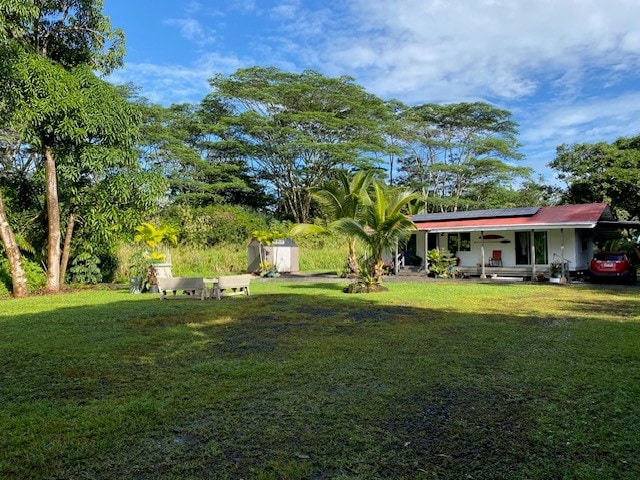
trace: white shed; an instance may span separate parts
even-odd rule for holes
[[[248,271],[252,273],[261,271],[260,264],[263,259],[276,268],[279,273],[299,272],[299,250],[297,245],[292,239],[282,239],[274,240],[270,246],[264,245],[256,239],[253,239],[248,246]]]

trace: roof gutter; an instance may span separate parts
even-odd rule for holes
[[[477,226],[451,227],[447,228],[443,227],[431,228],[418,226],[419,231],[426,231],[431,233],[468,232],[506,231],[504,230],[515,231],[548,230],[556,230],[576,228],[577,229],[594,229],[598,224],[598,222],[586,222],[584,223],[560,224],[528,224],[524,225],[520,224],[514,225],[486,226]]]

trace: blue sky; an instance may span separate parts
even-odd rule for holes
[[[217,73],[229,74],[242,67],[270,64],[287,71],[316,70],[327,76],[349,75],[369,91],[385,99],[396,98],[410,105],[432,102],[486,101],[511,111],[520,126],[521,151],[527,156],[523,164],[532,167],[550,181],[552,173],[545,165],[554,158],[556,145],[612,140],[640,134],[640,0],[208,0],[104,0],[105,11],[114,26],[124,29],[127,39],[126,67],[111,75],[110,80],[116,83],[133,82],[150,101],[165,104],[200,101],[210,89],[206,80]]]

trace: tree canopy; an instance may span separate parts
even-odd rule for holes
[[[557,148],[556,157],[549,165],[559,172],[557,177],[566,183],[567,188],[563,198],[564,203],[606,202],[610,204],[620,219],[640,219],[640,135],[629,138],[620,138],[611,144],[604,142],[589,144],[562,145]]]
[[[106,74],[123,65],[123,59],[125,51],[125,40],[123,31],[112,27],[108,17],[103,14],[103,0],[0,0],[0,40],[4,45],[11,43],[19,46],[27,52],[34,53],[43,58],[48,58],[66,68],[86,65],[91,69]]]
[[[102,203],[92,203],[89,211],[94,213],[103,206],[101,226],[113,219],[108,212],[116,215],[122,211],[113,200],[115,186],[121,186],[117,193],[126,196],[131,189],[127,184],[125,191],[114,175],[118,167],[128,168],[128,181],[134,178],[131,174],[138,165],[133,150],[138,129],[137,113],[118,90],[97,77],[94,70],[107,73],[122,63],[123,51],[123,33],[111,28],[107,17],[102,14],[102,0],[65,0],[30,2],[2,0],[0,10],[3,14],[0,23],[0,72],[4,80],[0,88],[0,114],[3,130],[12,133],[19,148],[5,150],[4,166],[22,158],[20,148],[28,149],[36,162],[36,168],[45,174],[40,178],[44,186],[47,225],[46,290],[53,293],[59,290],[68,256],[75,214],[70,202],[66,207],[69,218],[65,235],[66,257],[61,255],[61,197],[75,200],[100,197],[101,188],[95,188],[100,180],[110,179]],[[8,235],[2,237],[16,278],[20,277],[20,255]],[[144,188],[145,193],[153,195],[154,188]],[[92,185],[91,193],[86,189],[86,185]],[[94,221],[101,216],[93,214]],[[18,287],[21,295],[25,288]]]
[[[209,81],[216,95],[233,105],[235,114],[222,119],[234,134],[245,156],[251,161],[256,177],[270,185],[279,200],[281,209],[297,222],[304,223],[310,219],[311,199],[310,192],[328,180],[336,169],[371,166],[371,159],[366,155],[384,148],[378,120],[384,118],[386,111],[383,102],[354,83],[351,77],[329,78],[314,71],[305,71],[299,74],[281,71],[273,67],[256,67],[239,70],[231,75],[217,75]]]
[[[511,113],[483,102],[470,103],[458,103],[445,105],[427,104],[409,108],[400,112],[400,120],[403,125],[405,149],[404,156],[400,158],[400,183],[421,192],[427,211],[455,211],[461,208],[468,209],[480,207],[490,186],[496,188],[512,185],[515,177],[527,177],[531,170],[508,162],[523,158],[518,151],[519,144],[516,139],[517,125],[511,118]]]

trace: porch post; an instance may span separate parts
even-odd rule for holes
[[[429,231],[427,230],[423,232],[424,234],[423,240],[424,248],[424,263],[425,275],[429,275],[429,267],[427,255],[428,255],[428,239]]]
[[[481,274],[480,279],[486,279],[485,264],[485,258],[484,237],[484,233],[485,232],[481,231]]]
[[[561,228],[561,277],[560,281],[565,283],[567,279],[566,275],[565,266],[565,260],[564,253],[565,247],[564,234],[564,230],[565,229]]]
[[[537,278],[536,273],[536,265],[535,244],[535,231],[531,229],[530,236],[530,250],[531,254],[532,272],[532,281],[536,281]]]
[[[396,239],[395,246],[394,268],[394,274],[397,278],[398,272],[398,256],[399,244],[398,239]]]

